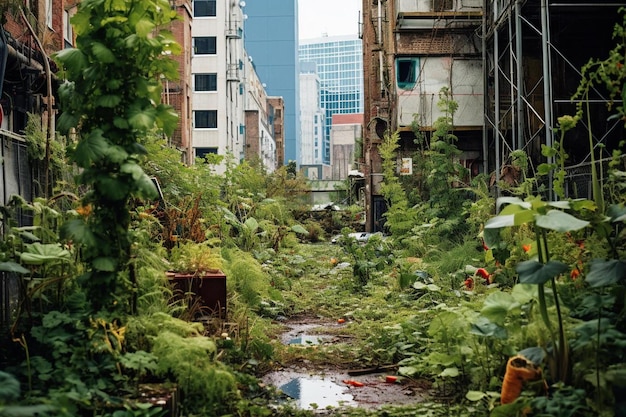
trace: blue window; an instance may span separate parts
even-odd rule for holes
[[[397,86],[402,89],[407,90],[413,89],[417,81],[418,65],[418,58],[398,58],[396,61],[396,72]]]

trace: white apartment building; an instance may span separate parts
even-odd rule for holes
[[[191,63],[192,83],[192,149],[195,158],[202,158],[210,153],[225,156],[232,155],[237,162],[246,159],[260,158],[266,169],[273,171],[276,166],[276,144],[272,125],[273,109],[267,102],[265,87],[258,78],[255,69],[244,48],[244,22],[246,17],[242,10],[245,5],[245,1],[233,0],[193,0],[192,44],[193,52]],[[215,168],[217,173],[224,173],[225,163]]]
[[[193,0],[192,43],[193,47],[192,64],[192,145],[194,156],[201,158],[208,154],[233,155],[236,161],[244,158],[245,130],[245,53],[243,43],[243,27],[244,15],[241,8],[240,2],[228,0]],[[217,168],[218,172],[223,170],[224,166]]]
[[[300,64],[301,69],[299,78],[300,84],[300,125],[301,129],[300,148],[300,165],[307,168],[306,176],[312,179],[322,179],[321,174],[316,174],[311,171],[311,166],[317,166],[321,168],[324,160],[323,147],[325,132],[325,114],[324,110],[321,106],[321,92],[320,79],[317,73],[315,62],[302,61]]]

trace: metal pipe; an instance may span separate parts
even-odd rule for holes
[[[515,55],[516,55],[512,49],[513,35],[513,18],[509,10],[508,29],[508,44],[507,48],[509,52],[509,90],[511,110],[510,116],[511,118],[511,130],[512,128],[511,137],[512,141],[511,145],[513,149],[519,149],[518,144],[520,140],[518,136],[519,132],[515,119],[517,114],[517,106],[515,86],[514,79],[515,81],[515,73],[517,69],[515,61]]]
[[[382,0],[378,0],[377,7],[378,14],[377,18],[378,24],[378,34],[379,58],[379,68],[380,86],[381,96],[385,89],[384,78],[384,73],[383,66],[384,62],[383,55],[383,45],[382,22]]]
[[[483,172],[486,176],[488,173],[488,132],[487,128],[488,102],[489,94],[488,81],[488,63],[486,49],[487,44],[486,41],[487,30],[486,26],[487,22],[486,13],[483,13],[482,20],[482,32],[481,41],[482,53],[483,71],[484,75],[483,80],[483,112],[485,120],[483,124],[482,141],[483,165]],[[487,0],[483,0],[483,11],[487,10]]]
[[[542,28],[541,32],[543,67],[543,80],[544,102],[545,141],[547,147],[553,147],[553,132],[552,128],[553,124],[552,103],[551,67],[550,50],[550,32],[548,14],[549,13],[547,0],[541,0],[541,22]],[[553,187],[553,177],[551,172],[549,175],[549,189],[552,194]],[[547,157],[547,163],[553,163],[554,157]]]
[[[516,61],[517,67],[517,122],[518,140],[516,149],[521,149],[525,146],[524,133],[524,123],[523,96],[525,93],[523,71],[523,64],[522,59],[523,55],[522,42],[522,23],[520,18],[521,12],[521,0],[516,0],[515,5],[515,51],[517,59]]]
[[[498,65],[499,45],[499,33],[496,29],[494,32],[494,104],[494,121],[495,127],[494,131],[495,149],[495,165],[496,187],[496,197],[500,197],[500,187],[497,185],[501,169],[500,150],[500,141],[501,137],[500,132],[500,100],[499,96],[500,92],[499,74],[500,70]]]

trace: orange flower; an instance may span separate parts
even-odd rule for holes
[[[580,272],[578,268],[575,268],[571,271],[570,276],[572,280],[575,280],[580,274]]]
[[[531,244],[525,244],[523,245],[522,246],[522,250],[523,248],[524,252],[528,253],[531,249]]]
[[[80,215],[84,217],[88,217],[91,213],[92,209],[91,205],[87,205],[83,206],[76,208],[76,212]]]
[[[464,284],[467,290],[472,291],[474,287],[474,280],[471,278],[467,278],[464,282]]]

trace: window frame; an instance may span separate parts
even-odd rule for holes
[[[217,73],[198,73],[194,75],[194,92],[216,92],[218,88]],[[199,82],[199,77],[207,77],[206,81]],[[199,88],[200,86],[205,87],[206,85],[206,89]]]
[[[202,36],[200,37],[193,37],[193,47],[194,55],[217,55],[217,36]],[[207,46],[206,51],[198,51],[200,46]],[[206,45],[203,44],[203,41],[207,42]]]
[[[218,129],[218,110],[194,110],[193,120],[195,129]],[[200,116],[206,115],[206,119],[200,118]],[[204,124],[206,121],[206,127]]]
[[[217,0],[193,0],[193,18],[202,17],[217,17]],[[199,8],[195,6],[199,3],[203,4],[203,6]]]

